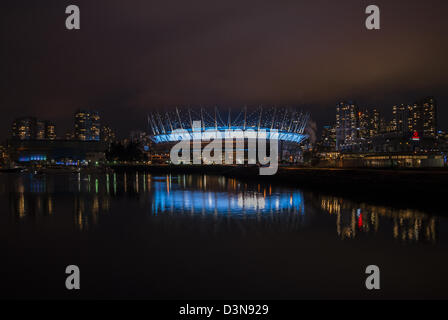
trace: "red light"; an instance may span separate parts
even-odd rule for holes
[[[414,131],[413,135],[412,140],[417,141],[419,141],[420,140],[419,135],[417,131]]]

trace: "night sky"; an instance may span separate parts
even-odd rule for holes
[[[341,100],[356,100],[361,107],[377,106],[389,112],[394,103],[411,103],[424,96],[433,95],[439,102],[439,121],[441,129],[448,129],[448,0],[379,0],[371,1],[349,0],[265,1],[225,0],[167,0],[159,1],[137,0],[65,0],[43,1],[2,0],[0,6],[2,48],[0,52],[0,109],[0,139],[8,137],[12,120],[16,117],[29,115],[57,122],[57,134],[61,136],[72,126],[72,115],[76,108],[92,108],[100,111],[104,122],[109,124],[123,137],[133,129],[145,129],[145,115],[150,110],[161,110],[178,105],[235,106],[265,104],[287,104],[300,106],[309,111],[319,127],[335,119],[335,104]],[[365,27],[365,8],[371,3],[381,8],[381,31],[368,31]],[[81,30],[70,31],[65,28],[65,7],[71,4],[79,5],[81,12]]]

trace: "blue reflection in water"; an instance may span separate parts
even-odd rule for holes
[[[403,242],[439,243],[440,218],[418,209],[388,207],[372,204],[354,202],[343,198],[326,195],[303,193],[298,190],[244,182],[221,176],[193,175],[175,175],[155,176],[137,173],[91,174],[70,174],[40,175],[24,174],[0,175],[0,199],[9,203],[9,211],[22,222],[26,219],[37,219],[43,216],[61,217],[64,211],[72,211],[75,224],[80,230],[87,231],[89,227],[98,223],[101,216],[106,214],[119,204],[131,205],[138,203],[136,210],[143,210],[159,217],[179,215],[212,218],[214,224],[216,218],[232,219],[251,218],[281,226],[282,230],[290,230],[305,225],[318,224],[333,221],[336,235],[342,239],[354,239],[363,235],[374,235],[386,233]],[[319,212],[331,216],[330,221]],[[128,214],[119,207],[120,213]],[[175,221],[169,219],[156,221]],[[442,226],[446,226],[446,222],[442,222]],[[241,231],[242,225],[237,226]],[[305,203],[307,212],[305,216]]]
[[[32,193],[45,193],[46,191],[46,180],[42,178],[29,177],[29,182],[24,186],[27,186],[26,191]],[[24,181],[20,182],[23,183],[23,182]]]
[[[153,186],[154,190],[153,197],[152,212],[156,214],[163,212],[181,211],[185,212],[222,215],[231,213],[252,214],[260,214],[278,212],[294,212],[303,215],[304,213],[303,196],[301,192],[295,191],[290,193],[286,193],[266,195],[258,192],[244,191],[236,192],[232,193],[219,191],[209,191],[182,189],[177,185],[162,181],[154,181]]]

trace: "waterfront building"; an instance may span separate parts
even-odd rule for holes
[[[10,140],[10,156],[12,161],[23,164],[38,163],[65,165],[95,164],[104,160],[107,147],[105,143],[96,141],[58,140]]]
[[[75,113],[74,120],[75,124],[74,125],[74,137],[76,140],[87,141],[100,141],[100,117],[98,112],[90,110],[79,110]]]
[[[309,118],[309,114],[287,107],[268,107],[264,106],[255,109],[244,107],[239,110],[234,110],[221,114],[217,107],[211,112],[203,108],[196,108],[176,109],[171,112],[160,113],[155,112],[148,115],[148,126],[150,133],[151,150],[152,154],[167,154],[172,147],[180,141],[189,142],[191,155],[189,160],[182,163],[190,163],[197,153],[200,163],[207,164],[215,163],[214,159],[203,157],[202,150],[210,143],[210,139],[221,141],[222,159],[229,158],[233,163],[242,165],[249,163],[249,154],[256,153],[257,146],[260,140],[266,141],[266,150],[270,150],[270,140],[278,144],[279,162],[295,162],[300,156],[302,143],[309,138],[305,130]],[[228,137],[234,146],[227,151],[224,141]],[[141,139],[140,133],[134,133],[133,137]],[[201,149],[197,150],[193,141],[197,142]],[[193,126],[196,121],[200,124],[197,128]],[[267,160],[266,156],[263,161]]]
[[[359,117],[358,108],[355,103],[349,102],[340,102],[336,107],[336,147],[338,151],[346,147],[350,147],[356,141],[359,136],[358,127],[359,129]]]

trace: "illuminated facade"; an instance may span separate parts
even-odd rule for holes
[[[101,128],[101,141],[103,141],[107,143],[111,143],[115,141],[116,138],[115,134],[111,128],[107,125],[102,125]]]
[[[78,110],[75,114],[74,136],[76,140],[87,141],[100,141],[100,117],[98,112],[89,110]]]
[[[104,159],[107,148],[106,143],[95,141],[85,141],[87,142],[70,140],[36,140],[11,140],[10,145],[10,156],[12,161],[24,164],[39,162],[41,163],[56,164],[65,164],[76,165],[94,163]]]
[[[356,141],[359,136],[358,131],[359,124],[359,120],[358,107],[354,103],[350,102],[340,102],[336,107],[336,149],[340,150],[344,148],[344,146],[350,145]]]
[[[304,133],[304,131],[309,115],[301,112],[293,111],[286,109],[270,108],[268,110],[261,108],[249,113],[246,107],[233,118],[229,111],[225,122],[216,107],[212,116],[202,108],[199,112],[189,109],[182,113],[176,107],[176,112],[171,114],[167,112],[165,114],[155,113],[148,115],[148,123],[152,132],[152,140],[156,143],[169,142],[173,142],[185,140],[196,140],[196,134],[203,133],[208,136],[224,139],[226,138],[226,131],[235,131],[238,138],[259,138],[259,133],[264,130],[267,133],[262,135],[267,139],[277,139],[280,141],[293,142],[299,144],[307,137]],[[201,127],[193,133],[193,121],[201,121]]]
[[[374,108],[370,109],[366,109],[358,112],[358,118],[359,122],[358,131],[358,139],[368,139],[375,136],[379,134],[381,129],[381,121],[380,114],[378,110]]]
[[[416,132],[420,135],[426,137],[436,137],[437,133],[437,106],[434,98],[428,97],[412,105],[401,105],[393,107],[392,131],[404,135]]]
[[[54,124],[48,121],[44,121],[38,120],[36,126],[36,139],[39,140],[55,140],[56,138],[56,129]]]
[[[14,139],[25,140],[31,140],[36,138],[36,122],[37,122],[36,118],[32,117],[23,117],[15,120],[12,125],[12,136]]]
[[[436,139],[438,138],[437,123],[437,107],[435,99],[430,97],[408,105],[403,104],[393,106],[392,111],[392,118],[389,123],[382,117],[377,109],[373,108],[371,109],[359,110],[355,103],[340,102],[336,108],[336,151],[343,152],[399,152],[410,151],[417,152],[422,151],[427,152],[431,152],[440,150],[440,145]]]
[[[408,111],[410,107],[410,106],[405,105],[401,104],[402,105],[397,105],[393,106],[392,120],[391,125],[392,123],[391,131],[396,132],[403,134],[404,134],[409,131],[408,130]]]
[[[308,114],[284,108],[260,108],[250,112],[247,108],[243,108],[239,113],[233,114],[229,111],[224,118],[220,113],[216,107],[212,115],[202,108],[199,110],[188,109],[182,111],[176,108],[175,112],[155,113],[148,115],[148,123],[151,133],[150,137],[155,145],[168,145],[181,141],[196,141],[202,139],[208,143],[211,139],[220,139],[223,141],[230,138],[236,143],[237,140],[244,141],[244,150],[247,151],[249,140],[265,139],[269,141],[274,140],[279,142],[281,146],[281,152],[299,145],[308,137],[304,132],[309,116]],[[193,129],[193,122],[199,121],[201,125]]]

